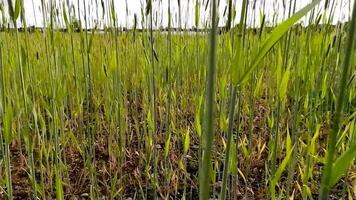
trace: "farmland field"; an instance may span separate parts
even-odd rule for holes
[[[319,0],[289,14],[283,22],[268,27],[263,20],[255,29],[246,25],[246,20],[255,11],[244,1],[226,1],[242,4],[241,17],[233,22],[229,13],[226,27],[217,29],[217,22],[197,31],[184,29],[178,31],[169,25],[165,30],[154,29],[150,26],[141,29],[134,27],[124,31],[117,29],[114,13],[107,14],[113,28],[86,28],[85,22],[73,22],[65,2],[61,8],[63,12],[55,15],[55,8],[48,10],[49,20],[45,28],[17,29],[16,20],[25,23],[20,1],[16,0],[10,13],[9,26],[3,26],[0,36],[0,199],[223,199],[356,199],[356,81],[355,31],[356,21],[356,8],[348,22],[331,25],[321,11],[312,10]],[[216,16],[216,0],[211,0],[207,9],[213,20]],[[153,6],[144,8],[146,22],[152,23]],[[310,12],[308,27],[297,24],[298,20]],[[65,28],[57,28],[58,19],[65,21]],[[324,10],[333,9],[331,2]]]

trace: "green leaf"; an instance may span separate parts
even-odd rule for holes
[[[247,148],[246,145],[241,145],[241,149],[242,153],[246,158],[250,159],[250,153]]]
[[[332,170],[331,176],[329,184],[329,188],[333,187],[346,172],[352,163],[356,156],[356,144],[353,144],[350,148],[339,157],[333,165]]]
[[[277,66],[276,73],[277,81],[276,79],[277,83],[278,88],[279,87],[281,83],[282,75],[283,60],[281,48],[278,48],[277,61]]]
[[[294,145],[289,152],[288,152],[286,156],[283,160],[281,164],[279,166],[271,181],[271,185],[270,183],[271,190],[273,190],[282,174],[282,173],[285,169],[287,165],[288,164],[291,157],[293,151],[292,150],[294,149]]]
[[[14,10],[12,0],[9,0],[7,1],[8,3],[9,14],[12,20],[14,20]]]
[[[254,96],[255,98],[259,96],[261,93],[262,87],[262,83],[264,74],[262,71],[261,75],[258,80],[254,91]]]
[[[286,143],[286,147],[287,155],[292,149],[292,143],[290,135],[290,133],[288,125],[287,126],[287,136]]]
[[[13,21],[14,19],[14,21],[17,20],[19,16],[21,11],[22,1],[23,0],[16,0],[15,8],[14,17]]]
[[[225,118],[224,113],[221,113],[219,116],[219,120],[220,124],[219,122],[220,126],[220,129],[225,132],[226,130],[227,132],[227,127],[228,125],[226,117]]]
[[[312,193],[310,187],[307,185],[303,185],[303,194],[302,195],[304,199],[308,199],[306,198],[309,197],[309,199],[313,199]]]
[[[71,28],[70,27],[67,13],[67,10],[64,3],[63,4],[63,16],[67,29]]]
[[[279,96],[281,101],[284,102],[286,98],[287,91],[288,85],[290,74],[290,68],[289,66],[283,75],[283,77],[280,84],[279,91]]]
[[[178,162],[179,169],[185,170],[185,167],[183,158],[180,158]]]
[[[232,0],[229,0],[228,5],[228,17],[226,26],[228,30],[231,28],[232,21],[233,17],[232,19],[233,13],[233,7],[232,9],[233,5],[231,4],[233,4]]]
[[[190,132],[189,128],[188,128],[185,134],[183,149],[184,150],[184,154],[188,154],[187,153],[189,149],[190,141]]]
[[[290,159],[293,152],[294,145],[293,148],[289,151],[284,159],[278,168],[271,181],[269,186],[271,198],[273,200],[275,199],[275,187],[280,177],[288,164]]]
[[[197,131],[198,137],[200,138],[202,134],[202,130],[201,119],[200,114],[202,110],[203,98],[201,95],[199,98],[198,106],[197,110],[195,114],[195,127]]]
[[[165,143],[165,158],[167,158],[170,150],[170,144],[171,136],[171,132],[169,132],[168,135],[168,137]]]
[[[12,107],[11,105],[7,105],[6,107],[4,125],[4,132],[5,142],[6,144],[10,144],[11,143],[12,135],[11,131],[12,127],[12,123],[13,113]]]
[[[327,81],[328,79],[328,75],[327,73],[324,77],[322,85],[322,91],[321,98],[324,99],[327,93],[327,90],[329,86]]]
[[[309,4],[299,11],[282,23],[276,27],[269,37],[263,44],[256,57],[253,59],[252,63],[246,72],[245,71],[239,80],[237,84],[241,84],[245,82],[249,77],[252,72],[257,68],[259,64],[266,55],[271,49],[294,24],[295,23],[304,16],[319,3],[320,3],[321,0],[314,0],[313,2]]]
[[[200,4],[199,0],[196,0],[195,9],[195,25],[197,29],[199,25],[200,15]]]
[[[23,63],[25,66],[27,63],[27,54],[25,49],[22,45],[21,47],[21,55]]]
[[[338,147],[343,143],[344,139],[349,131],[350,127],[351,127],[352,123],[348,123],[350,124],[347,124],[342,132],[343,133],[339,133],[338,138],[338,140],[336,144],[336,147]]]
[[[91,51],[93,44],[94,37],[96,29],[96,27],[95,27],[90,37],[87,51],[88,53],[88,55]]]
[[[59,176],[59,173],[57,169],[56,171],[56,182],[55,180],[56,188],[56,199],[59,200],[63,200],[64,198],[63,190],[62,186],[62,182]]]
[[[237,167],[236,150],[236,143],[233,141],[231,141],[231,146],[229,165],[229,172],[232,174],[237,174]]]
[[[311,156],[313,156],[315,153],[316,145],[316,141],[318,138],[320,133],[320,129],[321,125],[319,123],[316,128],[316,130],[312,139],[308,148],[308,151]]]
[[[116,22],[116,13],[114,3],[114,1],[112,1],[111,6],[111,17],[114,24],[115,26]]]
[[[149,110],[147,114],[147,119],[149,131],[150,129],[151,131],[154,130],[154,123],[152,114]]]

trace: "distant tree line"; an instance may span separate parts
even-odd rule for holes
[[[126,32],[130,32],[134,31],[139,32],[144,32],[149,29],[143,28],[138,28],[116,27],[118,28],[112,27],[106,27],[102,29],[95,28],[91,28],[87,29],[81,27],[80,22],[77,20],[72,22],[71,27],[71,31],[76,32],[86,31],[91,32],[97,31],[108,32],[113,31]],[[349,26],[349,21],[344,23],[339,23],[335,25],[329,24],[323,24],[313,25],[305,27],[300,24],[294,25],[293,29],[297,29],[299,30],[311,28],[315,29],[318,31],[325,29],[333,29],[336,27],[341,27],[346,30]],[[205,33],[209,32],[210,28],[198,28],[194,27],[190,28],[180,28],[174,27],[169,29],[168,27],[160,27],[153,30],[159,32],[166,32],[170,31],[175,32],[192,32]],[[227,28],[226,26],[218,27],[217,31],[219,35],[227,33],[231,31],[237,31],[238,24],[232,28]],[[29,26],[27,28],[27,32],[43,32],[46,28],[43,27]],[[16,30],[8,24],[8,26],[4,25],[0,27],[0,32],[11,31],[9,32]],[[261,32],[261,28],[248,27],[247,30],[252,32],[256,34]],[[56,28],[55,31],[62,32],[69,32],[69,28]],[[273,30],[273,27],[268,26],[262,27],[264,31],[269,32]],[[21,27],[17,29],[20,32],[24,32],[26,28]]]

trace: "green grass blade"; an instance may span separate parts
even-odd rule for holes
[[[348,169],[349,167],[352,163],[356,156],[356,144],[352,144],[354,145],[351,147],[338,158],[334,164],[332,168],[332,172],[329,185],[327,186],[330,188],[334,186],[345,173]]]
[[[200,18],[200,4],[199,0],[196,0],[195,7],[195,25],[198,30]]]
[[[244,72],[240,79],[239,78],[238,84],[241,84],[246,81],[251,74],[257,67],[262,60],[266,55],[272,48],[282,37],[296,22],[304,16],[319,3],[320,3],[321,0],[315,0],[296,13],[285,21],[276,27],[269,37],[263,44],[257,55],[253,60],[253,61],[251,65],[247,70],[248,71]]]
[[[58,200],[62,200],[64,199],[64,195],[62,186],[62,182],[60,177],[59,174],[58,169],[56,169],[56,176],[55,180],[56,190],[56,197]]]
[[[167,158],[169,154],[170,150],[170,147],[171,143],[170,145],[171,141],[171,132],[169,132],[168,135],[167,139],[165,143],[165,150],[164,157]]]
[[[211,160],[212,156],[212,151],[214,136],[214,116],[213,118],[214,112],[215,87],[216,71],[216,48],[217,38],[216,34],[217,28],[217,9],[216,0],[212,0],[212,27],[210,35],[210,41],[209,64],[207,74],[206,96],[204,114],[204,120],[203,125],[204,131],[202,139],[202,166],[199,172],[199,196],[201,200],[205,200],[209,199],[210,195],[210,186],[212,166]]]
[[[189,149],[190,143],[190,132],[189,127],[185,133],[184,138],[183,150],[184,154],[187,154]]]
[[[339,84],[339,94],[337,98],[336,104],[336,108],[334,113],[335,115],[333,121],[333,126],[331,131],[328,136],[328,147],[326,155],[326,161],[324,169],[321,183],[321,187],[319,195],[319,200],[324,200],[328,198],[328,193],[330,188],[331,178],[333,175],[333,168],[334,158],[336,150],[336,147],[342,112],[347,89],[346,86],[350,70],[353,47],[355,39],[356,19],[356,3],[354,3],[352,14],[351,22],[349,29],[348,38],[346,44],[346,48],[341,77]]]
[[[19,16],[22,9],[21,8],[22,4],[22,0],[16,0],[15,6],[14,19],[15,20],[17,20]]]
[[[272,180],[271,181],[270,186],[271,198],[274,199],[275,199],[275,187],[278,181],[290,160],[291,156],[293,152],[294,147],[292,147],[288,152],[286,156],[283,160],[279,167],[278,167],[274,176]]]
[[[12,106],[7,104],[5,113],[4,128],[4,136],[5,142],[8,146],[11,142],[12,138],[11,128],[12,130],[12,123],[13,113]]]

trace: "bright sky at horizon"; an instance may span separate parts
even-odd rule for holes
[[[110,10],[108,2],[114,2],[119,27],[132,27],[134,23],[134,15],[137,15],[138,25],[147,26],[146,22],[143,22],[142,13],[145,13],[146,0],[87,0],[87,4],[86,8],[88,19],[88,28],[92,26],[97,22],[101,28],[105,25],[110,26],[107,10]],[[248,26],[259,26],[262,10],[266,16],[266,20],[267,24],[272,25],[286,18],[290,1],[286,0],[287,4],[283,5],[282,0],[249,0],[249,9]],[[44,25],[41,4],[41,0],[24,0],[26,19],[28,26],[32,26],[43,27]],[[332,23],[343,22],[348,21],[350,14],[350,2],[355,0],[329,0],[330,5],[334,4]],[[181,0],[181,4],[180,8],[182,20],[182,27],[187,28],[195,27],[195,6],[196,0]],[[153,4],[155,27],[167,27],[168,23],[168,4],[169,0],[153,0]],[[78,7],[82,21],[85,15],[84,8],[84,0],[52,0],[53,4],[57,7],[61,9],[63,2],[67,2],[72,5],[75,11],[76,18],[78,18]],[[171,5],[172,27],[179,27],[179,21],[178,12],[179,14],[178,0],[171,0]],[[201,5],[200,10],[200,23],[199,27],[202,27],[209,22],[209,12],[204,10],[207,0],[199,0]],[[226,20],[226,15],[224,15],[228,0],[220,0],[219,9],[219,25],[224,25]],[[236,15],[235,20],[239,20],[242,0],[233,0],[235,3]],[[310,0],[297,0],[296,10],[298,10],[312,1]],[[325,0],[318,5],[317,11],[324,11]],[[58,22],[59,26],[64,26],[63,17],[60,17]],[[324,20],[327,20],[330,15],[330,10],[327,10]],[[102,17],[104,12],[101,1],[105,4],[105,18]],[[7,0],[2,0],[6,8],[7,6]],[[308,17],[301,21],[305,24]],[[62,16],[62,10],[58,13]],[[49,18],[49,13],[45,15]]]

